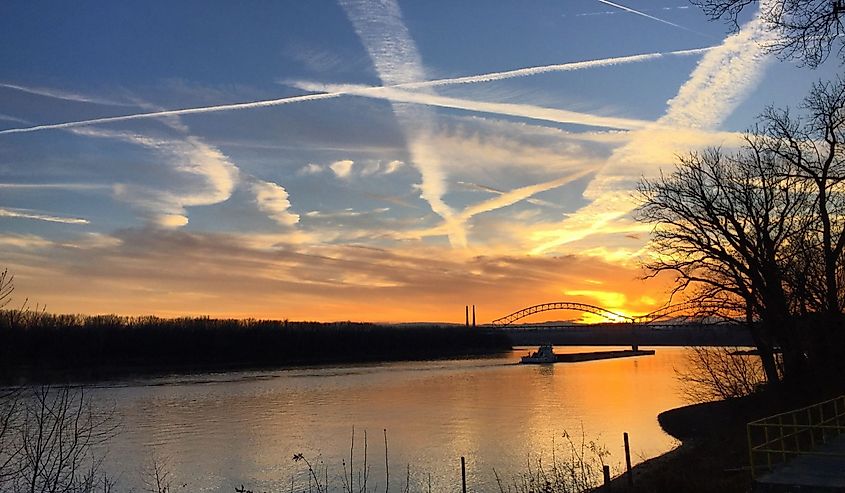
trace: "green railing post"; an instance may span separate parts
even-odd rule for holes
[[[769,452],[770,449],[768,448],[769,444],[769,437],[768,422],[763,425],[764,434],[765,446],[767,465],[768,470],[771,471],[772,469],[771,452]]]
[[[808,420],[807,425],[810,432],[810,441],[811,449],[815,448],[815,435],[812,420],[811,408],[807,408],[807,418]]]
[[[751,472],[752,478],[753,480],[756,476],[754,462],[754,452],[752,436],[753,425],[750,422],[747,426],[747,433],[749,456],[749,464]]]

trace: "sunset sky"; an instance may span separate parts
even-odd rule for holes
[[[465,304],[477,304],[481,323],[529,305],[554,301],[579,301],[630,314],[649,312],[665,302],[669,278],[642,282],[639,263],[647,255],[648,227],[632,221],[632,192],[639,178],[671,169],[676,154],[705,146],[731,147],[767,104],[796,106],[815,80],[831,77],[839,68],[835,59],[815,71],[766,55],[762,45],[773,40],[749,6],[737,34],[682,0],[578,0],[529,2],[345,0],[268,2],[4,2],[0,7],[0,262],[16,275],[15,304],[27,298],[53,312],[223,316],[320,320],[463,321]],[[554,318],[577,318],[581,314],[559,312]]]

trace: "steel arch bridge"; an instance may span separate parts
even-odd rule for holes
[[[491,322],[492,326],[504,327],[533,314],[557,310],[567,310],[584,312],[600,316],[611,322],[649,324],[671,316],[691,311],[698,313],[709,311],[711,314],[722,307],[722,305],[707,303],[696,303],[690,302],[666,306],[647,314],[635,317],[626,316],[598,306],[582,303],[564,301],[540,304],[521,309]]]
[[[634,322],[633,318],[613,312],[598,306],[588,304],[573,302],[553,302],[536,305],[521,309],[506,316],[492,321],[493,326],[507,326],[518,320],[537,313],[556,310],[568,310],[577,311],[594,314],[605,318],[610,321],[621,322]]]

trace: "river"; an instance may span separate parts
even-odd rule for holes
[[[169,470],[173,492],[233,492],[241,483],[254,491],[289,492],[292,480],[307,492],[307,465],[292,458],[301,453],[325,479],[326,470],[332,491],[341,491],[344,460],[348,468],[353,426],[355,431],[352,469],[360,473],[364,457],[364,432],[367,436],[369,486],[384,492],[384,433],[387,429],[391,492],[404,490],[409,465],[411,491],[427,491],[430,479],[433,491],[460,491],[460,456],[466,456],[468,482],[472,491],[498,491],[494,470],[505,481],[527,469],[527,461],[550,460],[554,442],[558,455],[568,448],[565,431],[577,442],[594,440],[612,453],[606,460],[617,474],[624,463],[622,432],[629,432],[634,463],[670,450],[677,442],[660,429],[656,417],[660,412],[684,404],[674,370],[685,365],[685,348],[656,348],[655,356],[554,365],[516,365],[527,349],[521,348],[500,356],[472,359],[335,366],[161,377],[114,382],[88,390],[97,403],[114,406],[122,427],[109,444],[103,467],[119,480],[119,491],[141,491],[153,458]],[[558,347],[556,352],[575,352],[600,348]]]

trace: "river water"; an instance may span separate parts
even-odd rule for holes
[[[565,431],[579,443],[583,437],[606,447],[611,454],[606,460],[617,474],[624,461],[622,433],[629,432],[634,463],[670,450],[677,443],[660,429],[656,417],[660,412],[684,404],[674,372],[686,364],[683,348],[657,348],[655,356],[551,365],[516,365],[526,347],[500,356],[474,359],[373,364],[337,367],[329,366],[250,372],[234,372],[154,378],[110,383],[89,392],[98,402],[114,405],[122,425],[119,434],[109,442],[104,466],[119,482],[119,491],[141,491],[153,459],[168,470],[173,491],[231,492],[242,484],[255,491],[290,492],[292,478],[298,491],[307,490],[307,465],[292,458],[301,453],[318,470],[322,481],[327,475],[332,491],[341,491],[344,462],[348,468],[354,426],[353,470],[361,472],[364,458],[364,436],[367,432],[368,486],[384,492],[384,433],[387,429],[390,491],[403,491],[410,465],[410,491],[437,491],[460,491],[460,456],[466,456],[468,482],[472,491],[498,491],[494,471],[504,480],[527,470],[527,462],[543,458],[548,465],[554,444],[558,454],[568,448]],[[610,348],[557,347],[556,352],[575,352]]]

